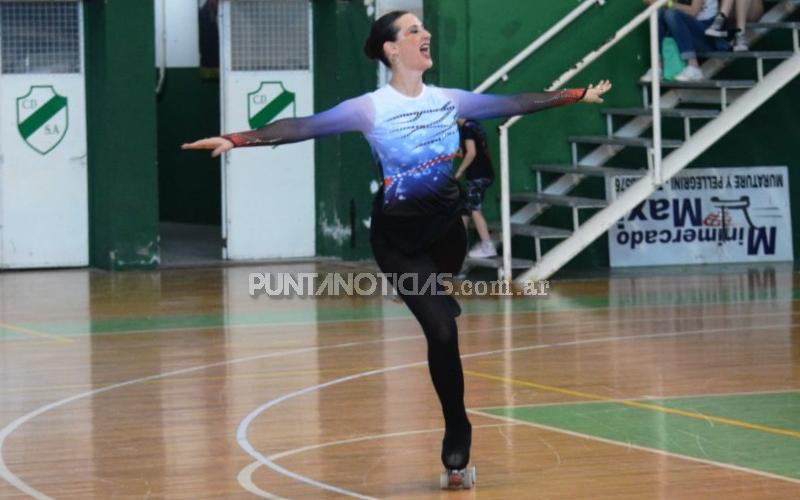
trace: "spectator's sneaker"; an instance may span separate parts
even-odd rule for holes
[[[735,35],[735,39],[733,47],[733,52],[742,52],[749,51],[749,47],[748,42],[746,35],[744,31],[738,31]]]
[[[698,67],[690,65],[687,65],[679,74],[675,76],[675,80],[685,82],[699,81],[705,79],[702,70]]]
[[[650,68],[641,79],[642,82],[651,82],[653,73],[652,68]],[[659,70],[659,76],[663,76],[663,71]]]
[[[497,256],[497,252],[494,245],[493,241],[483,241],[469,252],[469,257],[476,258],[489,258]]]
[[[719,38],[723,38],[728,36],[728,32],[725,27],[727,20],[726,16],[722,13],[718,13],[715,17],[711,25],[705,30],[705,35],[712,37]]]

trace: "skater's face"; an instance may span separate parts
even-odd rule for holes
[[[384,43],[384,50],[391,63],[393,70],[403,69],[415,71],[424,71],[432,67],[433,63],[430,51],[431,34],[424,28],[421,21],[413,14],[408,13],[396,20],[395,25],[398,30],[396,41]]]

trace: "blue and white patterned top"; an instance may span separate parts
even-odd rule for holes
[[[237,147],[284,144],[343,132],[356,131],[363,133],[370,145],[383,178],[383,212],[387,215],[415,216],[437,214],[450,210],[459,197],[458,187],[453,175],[453,161],[460,145],[456,119],[460,117],[478,120],[523,114],[580,101],[585,93],[585,89],[571,89],[554,92],[530,93],[505,96],[477,94],[461,90],[423,86],[422,92],[416,97],[409,97],[387,85],[375,91],[346,101],[330,109],[309,117],[279,120],[259,129],[225,135]]]

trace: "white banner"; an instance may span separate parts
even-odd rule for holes
[[[677,175],[612,227],[609,232],[609,252],[611,267],[773,261],[793,261],[793,254],[788,172],[786,167],[748,167],[744,168],[688,169]],[[607,189],[613,198],[642,177],[636,176],[609,177]]]

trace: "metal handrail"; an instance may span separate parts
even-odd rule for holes
[[[658,184],[661,179],[661,135],[660,124],[661,120],[659,99],[660,93],[659,62],[657,20],[658,10],[667,4],[668,0],[657,0],[632,19],[601,46],[588,54],[569,70],[553,82],[547,90],[551,91],[560,88],[581,72],[590,64],[610,50],[622,39],[646,21],[650,21],[651,58],[653,102],[653,147],[651,152],[652,178]],[[510,281],[512,277],[511,254],[511,230],[509,170],[510,160],[508,138],[508,129],[523,117],[519,115],[510,118],[499,126],[501,198],[501,216],[503,259],[502,275],[503,279]]]
[[[549,29],[495,72],[477,87],[472,92],[481,93],[485,91],[500,80],[505,81],[508,79],[508,73],[515,68],[531,55],[583,14],[589,9],[596,4],[601,6],[605,5],[606,0],[585,0],[576,8]]]

